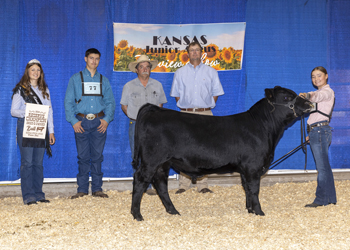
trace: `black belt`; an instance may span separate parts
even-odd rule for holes
[[[307,125],[307,131],[310,132],[313,128],[323,126],[329,125],[329,122],[321,122],[311,125]]]
[[[84,118],[85,118],[89,120],[94,120],[96,118],[101,117],[105,115],[103,111],[99,112],[101,113],[95,114],[85,114],[87,115],[80,113],[79,113],[76,115]]]
[[[211,108],[184,108],[186,109],[180,108],[180,110],[184,111],[197,112],[201,112],[211,110]]]

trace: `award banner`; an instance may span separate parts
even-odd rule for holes
[[[47,124],[48,115],[49,111],[49,106],[36,104],[26,103],[25,118],[23,133],[23,137],[26,138],[45,139]]]
[[[128,64],[136,60],[138,56],[145,54],[151,59],[158,59],[158,66],[151,72],[174,72],[179,68],[185,65],[189,62],[189,57],[186,49],[187,45],[194,41],[199,42],[203,48],[202,57],[202,62],[218,70],[240,70],[242,67],[242,62],[246,22],[241,22],[237,23],[222,23],[200,24],[145,24],[113,23],[114,33],[114,60],[113,71],[129,71]]]

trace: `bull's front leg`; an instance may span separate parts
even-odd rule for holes
[[[249,213],[253,213],[252,205],[250,195],[248,195],[248,190],[245,176],[242,173],[241,176],[241,182],[246,195],[246,209],[247,209]]]
[[[261,208],[260,202],[258,197],[259,193],[260,185],[260,177],[254,176],[249,176],[247,177],[242,174],[241,173],[242,185],[246,194],[246,207],[249,213],[254,213],[257,215],[261,215],[261,216],[265,215]]]

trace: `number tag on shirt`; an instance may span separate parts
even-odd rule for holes
[[[102,96],[102,85],[98,82],[84,82],[83,85],[83,91],[82,95],[85,96]]]

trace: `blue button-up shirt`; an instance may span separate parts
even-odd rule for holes
[[[176,71],[174,77],[170,94],[170,96],[180,98],[176,105],[180,108],[214,108],[215,106],[214,96],[219,96],[224,94],[224,92],[216,70],[211,67],[206,65],[202,63],[195,67],[190,63],[187,64]]]
[[[73,125],[79,121],[76,117],[76,114],[80,113],[85,114],[96,114],[104,111],[105,115],[104,120],[109,123],[114,119],[114,114],[116,105],[115,101],[109,80],[103,76],[102,83],[102,96],[82,96],[82,85],[80,73],[76,73],[70,78],[66,92],[65,99],[64,103],[65,107],[66,120]],[[85,68],[82,72],[83,74],[84,82],[100,82],[100,74],[96,71],[95,75],[92,78],[90,71]],[[81,100],[78,104],[74,101],[81,99]]]

